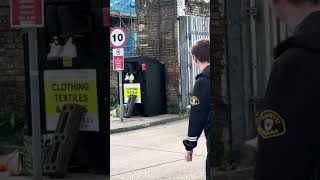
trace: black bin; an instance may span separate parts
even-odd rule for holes
[[[123,75],[123,88],[127,84],[138,83],[140,84],[141,98],[141,103],[136,103],[133,109],[132,115],[140,116],[144,116],[148,117],[166,114],[166,100],[165,77],[165,73],[163,64],[157,60],[145,57],[132,57],[130,58],[125,58],[124,68]],[[131,75],[129,74],[134,74],[134,81],[132,82],[125,80],[126,74]]]

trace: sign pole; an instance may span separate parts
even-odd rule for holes
[[[120,119],[122,123],[123,121],[124,108],[123,101],[124,97],[123,96],[123,76],[122,72],[124,69],[124,50],[122,47],[126,45],[127,39],[126,34],[124,29],[120,27],[116,27],[111,30],[110,37],[110,46],[114,48],[113,51],[113,69],[114,71],[118,71],[119,82],[120,108]]]
[[[42,180],[42,172],[41,149],[41,131],[40,122],[41,124],[40,117],[40,98],[39,81],[38,58],[38,51],[37,32],[37,28],[30,28],[29,33],[29,56],[30,70],[29,74],[30,78],[30,87],[31,107],[32,129],[32,146],[33,168],[33,174],[34,180]]]
[[[42,180],[42,169],[41,146],[41,129],[40,122],[41,124],[40,113],[40,96],[39,81],[38,58],[38,49],[37,28],[44,26],[44,0],[32,0],[28,1],[20,0],[10,0],[10,23],[12,28],[28,28],[29,67],[30,89],[30,95],[32,130],[32,148],[33,170],[33,180]]]
[[[119,83],[120,99],[120,119],[122,123],[123,121],[123,114],[124,110],[123,99],[123,82],[122,71],[120,70],[118,71],[119,75]]]

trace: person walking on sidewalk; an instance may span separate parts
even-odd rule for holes
[[[203,39],[198,41],[192,46],[191,51],[192,57],[197,67],[201,72],[200,74],[196,76],[196,80],[192,96],[190,99],[191,108],[190,113],[188,132],[188,136],[186,140],[183,141],[186,151],[185,158],[187,162],[192,161],[193,150],[197,145],[198,139],[204,130],[207,141],[207,146],[208,154],[206,162],[206,176],[207,180],[211,179],[210,178],[210,167],[211,163],[210,161],[211,153],[209,137],[209,129],[210,125],[209,122],[210,104],[209,99],[210,101],[210,41],[207,39]]]
[[[278,18],[286,24],[296,28],[292,36],[278,45],[275,50],[274,54],[276,59],[271,72],[264,101],[264,108],[259,118],[258,131],[258,143],[257,162],[255,172],[255,180],[309,180],[317,167],[320,163],[320,133],[319,129],[320,125],[319,116],[320,88],[320,75],[319,71],[320,63],[320,0],[270,0]]]

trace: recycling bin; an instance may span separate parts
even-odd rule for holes
[[[124,96],[123,102],[127,105],[130,95],[136,95],[135,104],[133,108],[132,115],[137,116],[143,116],[150,117],[160,115],[166,113],[166,100],[165,77],[165,73],[163,64],[157,60],[151,58],[143,57],[133,57],[129,58],[125,58],[124,62],[123,81],[123,89],[122,89]]]

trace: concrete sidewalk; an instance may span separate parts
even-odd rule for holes
[[[188,120],[184,120],[134,131],[130,131],[125,133],[114,134],[110,136],[111,170],[111,180],[205,180],[205,164],[207,152],[206,151],[206,140],[203,133],[199,140],[197,148],[194,149],[193,160],[192,162],[186,162],[184,158],[185,150],[182,141],[187,137],[188,124]]]
[[[175,114],[165,114],[167,115],[163,115],[152,117],[138,117],[124,118],[123,122],[120,121],[120,118],[116,118],[110,117],[110,133],[112,134],[126,132],[134,130],[136,130],[149,127],[168,123],[181,120],[187,119],[190,115],[182,115],[182,116]]]

